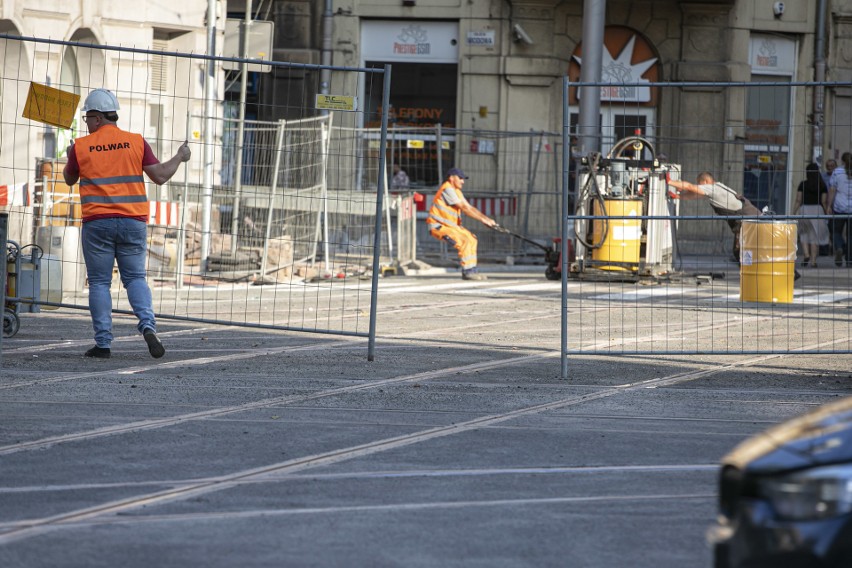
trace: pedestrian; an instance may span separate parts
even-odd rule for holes
[[[82,210],[82,246],[89,286],[89,306],[96,345],[84,353],[88,357],[109,358],[112,339],[112,305],[110,289],[114,265],[117,261],[120,276],[138,323],[137,328],[144,338],[152,357],[161,358],[166,351],[157,335],[151,292],[146,279],[148,200],[143,172],[156,184],[162,185],[174,175],[181,163],[190,160],[191,152],[186,141],[179,148],[174,156],[165,162],[159,162],[141,135],[124,131],[117,127],[119,104],[117,98],[110,90],[94,89],[87,97],[82,109],[89,135],[72,142],[67,151],[68,161],[63,172],[65,181],[70,187],[78,181]]]
[[[498,224],[493,220],[468,203],[462,191],[463,185],[468,178],[460,168],[452,168],[448,170],[446,180],[439,189],[430,208],[427,221],[430,235],[451,245],[458,251],[464,280],[487,280],[486,276],[478,273],[477,264],[477,237],[461,225],[463,213],[479,221],[488,227],[494,227]]]
[[[742,195],[738,195],[733,189],[715,180],[710,172],[705,171],[699,174],[695,184],[681,180],[671,180],[667,173],[667,184],[685,193],[669,193],[670,197],[692,199],[707,198],[711,206],[716,214],[726,216],[759,216],[761,211]],[[727,222],[734,236],[732,251],[732,261],[739,263],[740,249],[740,240],[739,236],[741,223],[740,219],[728,219]]]
[[[841,163],[833,172],[829,183],[828,206],[829,210],[836,216],[833,220],[832,236],[834,251],[835,266],[842,266],[844,257],[848,266],[852,266],[852,251],[850,251],[850,235],[852,228],[849,217],[852,212],[852,167],[852,154],[845,152],[841,157]]]
[[[823,181],[818,164],[811,163],[806,166],[806,178],[798,185],[795,203],[793,209],[793,214],[810,215],[823,215],[827,214],[828,198],[828,188]],[[816,267],[820,246],[828,244],[828,226],[826,219],[811,218],[801,220],[798,225],[799,239],[804,250],[804,266]]]
[[[391,183],[391,189],[408,189],[410,184],[409,178],[407,174],[399,165],[395,163],[392,167],[393,171],[393,175]]]
[[[836,160],[832,159],[828,159],[825,163],[825,170],[820,174],[827,188],[830,188],[830,179],[833,172],[837,166]],[[820,255],[829,254],[832,247],[831,242],[832,240],[830,236],[829,239],[829,243],[820,247]],[[828,219],[828,230],[829,236],[833,234],[833,219]]]
[[[827,188],[830,184],[830,179],[833,172],[836,168],[837,164],[836,160],[832,159],[828,159],[825,163],[825,171],[821,175]]]

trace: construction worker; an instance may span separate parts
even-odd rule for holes
[[[119,104],[114,94],[107,89],[95,89],[86,98],[83,108],[83,118],[90,134],[72,142],[67,151],[68,161],[63,172],[65,181],[70,187],[79,180],[82,210],[82,250],[86,265],[89,287],[89,307],[97,344],[85,353],[86,357],[109,358],[112,339],[112,306],[110,289],[114,264],[117,262],[121,279],[134,312],[139,321],[137,327],[146,341],[151,357],[161,358],[166,350],[157,336],[151,292],[146,281],[148,200],[143,173],[160,186],[173,176],[181,163],[190,160],[191,153],[185,141],[168,161],[160,163],[141,135],[123,131],[117,127]]]
[[[450,244],[458,251],[464,280],[487,280],[486,276],[478,273],[477,266],[477,237],[461,225],[462,213],[467,215],[479,221],[488,227],[496,227],[497,223],[493,220],[468,203],[462,191],[463,186],[467,177],[460,168],[452,168],[448,170],[446,180],[441,186],[436,194],[429,212],[427,221],[431,236]]]
[[[738,195],[735,190],[715,180],[711,173],[706,171],[699,174],[695,184],[681,180],[671,180],[667,173],[667,184],[680,191],[675,192],[668,190],[669,197],[684,199],[695,199],[706,198],[716,214],[726,216],[759,216],[762,212],[742,195]],[[739,263],[740,246],[739,237],[741,223],[740,219],[728,219],[727,222],[734,236],[731,261]]]

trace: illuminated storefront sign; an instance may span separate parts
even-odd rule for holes
[[[657,88],[641,84],[659,81],[659,62],[651,45],[643,38],[628,28],[617,26],[610,26],[605,29],[601,82],[608,82],[613,84],[600,87],[600,100],[607,102],[632,103],[651,106],[656,104]],[[569,78],[571,82],[579,82],[582,62],[582,43],[574,50],[569,67]],[[573,88],[572,93],[572,100],[575,104],[579,99],[579,93]]]
[[[765,35],[754,34],[750,39],[750,62],[753,74],[780,75],[793,75],[795,70],[796,48],[796,42],[789,39]]]
[[[361,36],[361,61],[457,63],[459,58],[458,22],[410,21],[371,21],[362,21]]]

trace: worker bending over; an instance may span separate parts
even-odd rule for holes
[[[755,217],[761,214],[760,210],[743,196],[739,195],[731,188],[715,180],[710,172],[701,172],[696,179],[697,185],[681,180],[671,180],[667,174],[667,184],[681,192],[669,192],[669,196],[674,198],[691,199],[707,198],[711,207],[717,215],[728,216],[741,215],[739,216]],[[727,221],[734,236],[732,255],[732,261],[739,262],[740,250],[740,240],[739,236],[741,223],[740,219],[728,219]]]
[[[429,212],[427,221],[431,237],[450,243],[458,251],[464,280],[486,280],[486,276],[478,273],[477,264],[477,237],[461,225],[463,213],[479,221],[488,227],[494,227],[498,224],[493,220],[468,203],[462,191],[463,186],[467,177],[460,168],[450,168],[447,173],[447,178],[438,191]]]

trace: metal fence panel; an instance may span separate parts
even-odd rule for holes
[[[601,124],[591,127],[597,146],[586,148],[562,166],[563,179],[570,179],[576,170],[576,188],[563,187],[562,200],[573,205],[564,222],[577,257],[568,259],[569,248],[563,249],[563,375],[567,375],[567,356],[581,354],[656,355],[721,355],[809,353],[852,353],[852,324],[850,318],[852,279],[848,252],[852,246],[849,211],[842,206],[823,212],[836,194],[838,199],[852,191],[852,174],[829,177],[824,163],[836,158],[841,170],[852,171],[852,158],[843,166],[844,149],[826,149],[815,144],[850,129],[849,116],[827,124],[813,121],[805,106],[822,92],[845,87],[834,83],[767,81],[759,83],[642,83],[669,104],[660,107],[601,100]],[[778,223],[791,228],[781,254],[769,261],[759,261],[766,243],[747,243],[745,230],[731,230],[746,223]],[[575,135],[589,132],[577,124],[576,87],[610,88],[610,83],[570,83],[565,78],[563,145],[575,145]],[[717,190],[701,174],[706,172],[756,209],[742,216],[710,204],[709,193]],[[723,107],[743,120],[735,126],[724,121],[725,112],[705,111]],[[803,209],[801,198],[813,190],[826,197],[808,197]],[[803,261],[816,248],[816,267]],[[693,189],[679,185],[677,180],[688,181]]]
[[[70,140],[86,134],[78,111],[69,130],[20,117],[26,97],[5,95],[25,92],[31,83],[47,83],[61,74],[49,65],[52,60],[75,68],[51,86],[84,98],[93,87],[113,89],[120,101],[119,128],[141,133],[164,161],[187,139],[194,155],[164,187],[149,183],[149,279],[158,318],[369,337],[373,354],[376,276],[381,260],[376,253],[384,195],[375,168],[364,168],[360,148],[332,139],[332,130],[352,130],[366,120],[386,124],[387,116],[369,116],[358,106],[333,110],[316,107],[320,73],[305,74],[305,68],[327,72],[338,95],[355,96],[358,85],[379,85],[378,101],[387,97],[388,84],[365,79],[369,74],[389,74],[389,67],[371,70],[276,63],[279,75],[316,79],[316,84],[306,84],[299,98],[288,96],[264,114],[282,117],[276,121],[238,120],[228,116],[235,103],[207,105],[204,84],[195,80],[212,61],[217,92],[224,92],[224,61],[240,63],[239,59],[3,36],[4,55],[15,54],[15,65],[6,65],[0,92],[4,94],[0,183],[20,191],[21,197],[9,202],[9,225],[23,244],[37,245],[63,275],[58,297],[53,278],[42,294],[41,304],[88,310],[85,271],[80,248],[81,211],[78,190],[64,184],[65,149]],[[116,278],[112,286],[116,313],[130,313],[126,296]],[[359,185],[336,185],[337,180],[351,180],[353,170],[360,172]],[[376,138],[383,142],[387,131],[378,128]],[[149,78],[156,74],[159,79],[153,87]]]

